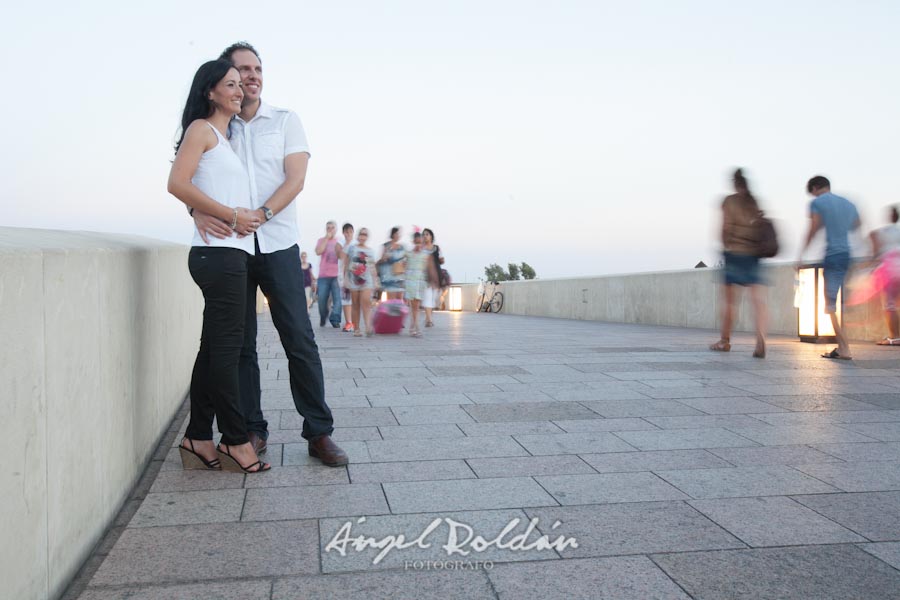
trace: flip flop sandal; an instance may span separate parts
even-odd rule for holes
[[[852,360],[852,357],[848,357],[842,356],[838,353],[837,349],[835,349],[830,352],[820,355],[824,358],[831,359],[848,360]]]
[[[876,343],[877,345],[884,346],[900,346],[900,338],[892,338],[886,337]]]

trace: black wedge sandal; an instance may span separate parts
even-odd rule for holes
[[[217,445],[217,451],[222,458],[222,467],[225,471],[234,472],[240,472],[250,474],[262,472],[270,470],[271,466],[269,463],[264,463],[259,460],[247,466],[241,465],[233,455],[227,450],[227,446],[225,446],[226,450],[222,450],[223,444]],[[258,468],[253,468],[258,466]]]
[[[201,469],[212,470],[221,470],[220,460],[216,458],[208,460],[194,450],[193,442],[190,438],[184,437],[179,447],[182,463],[185,470]],[[184,440],[189,442],[190,448],[183,446]]]

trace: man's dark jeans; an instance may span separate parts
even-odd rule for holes
[[[306,305],[303,273],[300,267],[298,246],[267,254],[262,254],[257,243],[255,256],[249,257],[246,294],[247,300],[243,347],[240,358],[240,375],[241,401],[248,430],[257,433],[264,439],[268,437],[267,424],[261,409],[260,373],[256,348],[257,320],[255,305],[257,285],[266,296],[273,321],[281,339],[288,361],[291,391],[296,410],[304,418],[302,436],[307,440],[322,435],[329,435],[334,431],[332,414],[325,401],[323,369]]]
[[[341,311],[342,305],[341,296],[341,292],[337,277],[318,277],[317,284],[318,303],[320,318],[320,325],[324,325],[326,318],[328,318],[333,326],[340,326],[342,316]],[[328,311],[328,300],[330,295],[332,302],[330,317]]]
[[[213,438],[212,427],[214,416],[222,435],[221,442],[226,445],[240,445],[248,441],[240,395],[238,367],[244,341],[244,316],[247,303],[246,284],[249,256],[243,250],[226,247],[193,247],[189,252],[188,264],[191,275],[203,294],[205,302],[200,347],[193,370],[190,387],[191,414],[186,436],[193,440],[209,440]]]

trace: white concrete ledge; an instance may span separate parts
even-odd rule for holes
[[[0,572],[4,597],[23,599],[58,597],[97,543],[146,466],[157,441],[187,393],[202,321],[202,297],[186,269],[188,247],[135,236],[9,228],[0,228],[0,330],[5,338],[0,346],[0,406],[6,426],[0,445],[0,513],[1,517]]]
[[[622,323],[717,329],[721,326],[719,313],[721,269],[706,268],[677,271],[560,279],[501,282],[499,289],[505,295],[502,313]],[[793,307],[795,268],[791,265],[769,265],[762,267],[768,284],[769,333],[797,336],[797,309]],[[876,298],[864,305],[846,308],[844,321],[850,339],[872,341],[879,340],[886,334],[880,299]],[[749,294],[744,292],[736,316],[735,331],[750,332],[754,330]],[[475,283],[463,286],[463,310],[474,310],[477,300]]]

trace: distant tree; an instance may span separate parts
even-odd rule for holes
[[[512,263],[508,263],[508,270],[504,270],[500,265],[493,263],[484,269],[486,281],[513,281],[522,279],[529,280],[537,278],[536,273],[532,267],[523,261],[521,264]]]
[[[488,281],[507,281],[509,277],[502,267],[494,263],[484,268],[485,274],[485,279]]]
[[[523,261],[521,264],[519,269],[524,280],[532,280],[536,278],[536,273],[532,267]]]
[[[520,279],[520,270],[518,265],[514,263],[508,263],[508,276],[509,280],[515,281]]]

